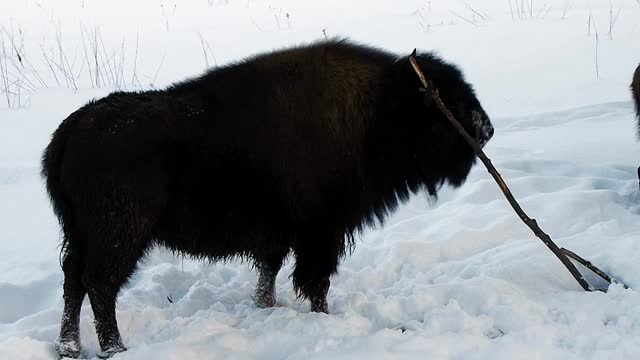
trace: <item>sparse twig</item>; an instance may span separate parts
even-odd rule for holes
[[[474,22],[469,20],[462,16],[451,10],[449,10],[452,14],[461,19],[467,22],[477,28],[478,27],[480,27]]]
[[[99,89],[100,87],[100,81],[102,77],[101,68],[98,61],[98,56],[99,52],[97,43],[98,31],[97,27],[94,27],[93,36],[92,48],[93,52],[93,58],[95,66],[95,73],[96,85]]]
[[[137,30],[136,35],[136,43],[134,59],[132,75],[132,79],[131,81],[133,87],[136,83],[142,88],[139,81],[137,74],[137,60],[138,56],[139,40],[139,33]]]
[[[513,21],[515,21],[514,13],[513,11],[513,7],[511,1],[512,0],[508,0],[509,7],[511,16]]]
[[[19,28],[20,39],[19,46],[16,41],[16,36],[12,27],[9,32],[5,27],[0,27],[0,93],[3,94],[8,108],[22,107],[27,102],[23,102],[23,94],[27,94],[27,101],[35,90],[36,86],[31,80],[27,71],[29,66],[24,51],[23,32]],[[35,70],[32,74],[38,81],[42,80]]]
[[[562,15],[561,19],[565,20],[567,16],[569,11],[573,5],[575,1],[576,0],[564,0],[563,4]]]
[[[50,61],[49,57],[46,53],[46,49],[45,51],[44,47],[41,47],[43,55],[43,57],[45,60],[58,86],[61,86],[61,84],[56,74],[56,72],[51,61]]]
[[[274,18],[275,18],[278,29],[282,28],[280,26],[279,20],[277,14],[274,14]]]
[[[34,81],[38,82],[41,87],[47,87],[46,83],[40,74],[29,60],[24,49],[24,34],[21,28],[18,28],[19,39],[17,39],[12,26],[10,30],[3,26],[0,29],[5,34],[9,41],[12,52],[15,56],[15,62],[13,57],[9,57],[9,53],[7,51],[5,61],[11,60],[10,62],[17,74],[12,74],[13,78],[21,80],[15,85],[22,87],[24,82],[29,88],[24,89],[31,92],[37,88]],[[8,63],[6,63],[6,69],[10,74]],[[33,76],[34,82],[29,78]],[[21,96],[20,91],[16,95]],[[21,101],[17,102],[21,105]]]
[[[256,28],[261,32],[264,32],[264,30],[257,24],[253,18],[251,18],[251,21]]]
[[[202,49],[205,61],[205,64],[206,68],[210,68],[209,58],[209,54],[210,54],[215,65],[217,65],[217,61],[214,53],[212,48],[209,43],[204,37],[201,33],[198,33],[201,44]]]
[[[165,55],[163,55],[161,59],[160,63],[157,69],[152,81],[150,85],[152,87],[154,87],[155,82],[163,64],[164,63]]]
[[[121,55],[119,67],[119,72],[118,87],[121,88],[126,88],[126,85],[124,79],[125,56],[125,39],[123,38],[121,45],[121,49],[120,53]]]
[[[199,34],[201,45],[204,57],[205,63],[205,67],[208,68],[209,68],[209,66],[208,55],[204,44],[204,40],[201,34]]]
[[[545,4],[544,6],[540,8],[540,9],[536,15],[536,19],[540,19],[542,14],[544,10],[547,10],[542,18],[542,19],[546,18],[552,7],[552,5],[549,5]]]
[[[102,64],[106,71],[108,81],[112,84],[115,84],[115,76],[113,67],[111,65],[111,58],[115,57],[115,53],[110,57],[108,56],[101,33],[98,33],[98,38],[100,41],[100,47],[98,51],[102,50]],[[98,44],[95,45],[98,46]]]
[[[612,40],[613,38],[613,29],[621,12],[622,8],[618,8],[617,12],[616,13],[614,17],[613,12],[613,4],[611,0],[610,0],[609,5],[610,3],[609,16],[610,14],[609,29],[608,34],[610,39]]]
[[[487,21],[487,17],[479,12],[477,11],[467,3],[465,2],[464,4],[467,9],[472,12],[479,16],[482,20]]]
[[[11,97],[9,81],[9,76],[7,72],[8,71],[7,66],[7,58],[5,42],[4,37],[4,33],[0,33],[0,48],[1,52],[0,57],[0,76],[2,83],[2,87],[3,85],[2,91],[4,92],[7,103],[7,107],[11,108]]]
[[[599,42],[599,35],[596,29],[595,38],[595,63],[596,77],[599,78],[599,58],[598,54]]]

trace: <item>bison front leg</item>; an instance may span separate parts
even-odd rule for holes
[[[254,300],[257,308],[265,308],[274,307],[276,303],[275,281],[279,270],[279,268],[274,268],[267,266],[259,265],[258,272],[259,270],[259,278],[256,286]]]
[[[253,298],[257,307],[260,308],[265,308],[274,307],[276,304],[276,294],[275,283],[277,275],[289,250],[287,247],[276,251],[268,255],[260,254],[262,256],[257,256],[256,265],[259,275],[257,286],[256,284],[255,294]]]
[[[313,312],[324,313],[328,314],[329,312],[327,298],[328,291],[330,286],[330,278],[327,276],[317,282],[311,290],[309,291],[307,296],[310,302],[310,310]]]
[[[327,296],[330,285],[330,276],[337,271],[341,243],[339,241],[331,242],[324,242],[320,240],[315,240],[298,246],[294,249],[296,257],[296,263],[293,275],[293,281],[294,287],[302,297],[310,300],[310,311],[315,312],[328,313],[328,309]]]

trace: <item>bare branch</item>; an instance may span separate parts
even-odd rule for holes
[[[81,24],[81,32],[80,30],[81,35],[83,48],[85,56],[85,60],[87,64],[88,72],[91,84],[91,86],[93,89],[96,85],[94,81],[93,74],[92,69],[91,71],[91,66],[88,53],[87,51],[87,47],[85,39],[84,30],[84,28]]]
[[[538,225],[536,220],[529,217],[524,211],[514,197],[501,176],[492,164],[490,159],[486,156],[476,141],[470,136],[445,105],[439,95],[439,91],[430,87],[416,60],[415,55],[415,49],[410,57],[411,64],[427,92],[429,92],[434,101],[438,107],[471,147],[483,163],[498,185],[509,203],[516,213],[521,219],[532,231],[554,254],[563,264],[575,279],[585,291],[594,291],[595,289],[591,287],[581,274],[565,254]],[[599,275],[605,273],[599,270],[595,273]],[[605,280],[611,282],[611,278],[608,275]],[[597,268],[591,265],[591,268]]]
[[[628,286],[619,282],[617,279],[611,277],[598,268],[589,261],[584,259],[575,253],[565,248],[559,249],[567,256],[573,259],[596,274],[609,283],[620,283],[624,288],[628,288]]]
[[[467,9],[472,12],[479,16],[482,19],[486,21],[487,21],[487,17],[479,12],[477,11],[467,3],[465,2],[464,4]]]
[[[596,29],[595,38],[595,63],[596,77],[599,78],[599,60],[598,56],[599,40],[599,35]]]
[[[154,87],[155,82],[163,64],[165,59],[165,55],[162,56],[160,63],[152,81],[150,85],[153,87]]]
[[[467,19],[462,16],[451,10],[449,10],[452,14],[461,19],[469,23],[475,27],[480,27],[477,24]]]
[[[137,59],[138,55],[139,39],[139,31],[137,31],[136,34],[136,43],[134,59],[133,70],[132,78],[131,82],[133,86],[135,86],[135,82],[137,79]]]

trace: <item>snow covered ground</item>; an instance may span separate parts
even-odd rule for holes
[[[11,49],[11,37],[50,88],[41,87],[28,67],[23,70],[32,81],[9,109],[3,93],[0,102],[0,359],[52,359],[62,310],[61,288],[62,274],[58,264],[59,231],[39,176],[39,156],[53,130],[67,115],[89,99],[107,94],[113,88],[94,88],[84,58],[82,35],[99,33],[114,67],[122,57],[122,88],[158,87],[202,71],[207,62],[222,64],[259,51],[315,40],[328,36],[343,36],[406,54],[414,48],[434,50],[462,67],[496,126],[496,135],[485,149],[526,210],[559,245],[572,249],[632,287],[612,286],[607,293],[584,293],[559,263],[516,217],[483,167],[476,166],[465,185],[457,190],[443,189],[436,204],[416,196],[381,228],[366,232],[333,280],[329,296],[330,315],[309,313],[308,305],[295,300],[287,265],[277,278],[278,308],[255,309],[251,296],[257,277],[246,265],[235,262],[211,265],[175,257],[161,249],[152,253],[119,297],[118,320],[128,350],[114,359],[342,359],[364,358],[375,359],[640,359],[640,293],[633,289],[640,289],[640,197],[635,170],[640,158],[628,85],[640,57],[640,4],[633,0],[600,1],[527,1],[520,13],[521,1],[382,1],[206,0],[174,1],[21,0],[0,2],[1,48]],[[61,76],[57,83],[42,54],[56,60],[60,42],[76,80],[77,91]],[[82,312],[81,333],[86,358],[94,357],[98,347],[88,301]],[[102,62],[104,81],[109,84],[107,63]],[[611,17],[616,21],[609,35]]]

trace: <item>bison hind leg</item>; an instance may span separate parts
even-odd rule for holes
[[[59,337],[55,344],[55,348],[58,354],[62,357],[76,358],[80,356],[81,350],[79,331],[80,314],[83,300],[86,294],[86,291],[81,280],[84,267],[83,255],[75,242],[77,239],[65,235],[68,246],[66,252],[62,265],[64,274],[63,296],[64,302],[64,307],[60,333]]]
[[[91,229],[87,237],[85,268],[82,279],[83,284],[87,291],[95,319],[94,322],[101,350],[97,355],[101,358],[107,358],[117,353],[127,350],[121,338],[116,319],[116,300],[119,291],[136,269],[137,263],[152,243],[152,230],[155,225],[155,217],[151,208],[129,195],[125,197],[124,192],[119,195],[104,200],[95,207],[99,210],[94,211],[85,225],[87,229]]]
[[[258,254],[254,254],[255,262],[259,275],[253,299],[258,308],[265,308],[274,307],[276,304],[276,292],[275,283],[277,275],[282,266],[283,262],[289,251],[289,247],[282,247],[266,252],[261,252]]]

